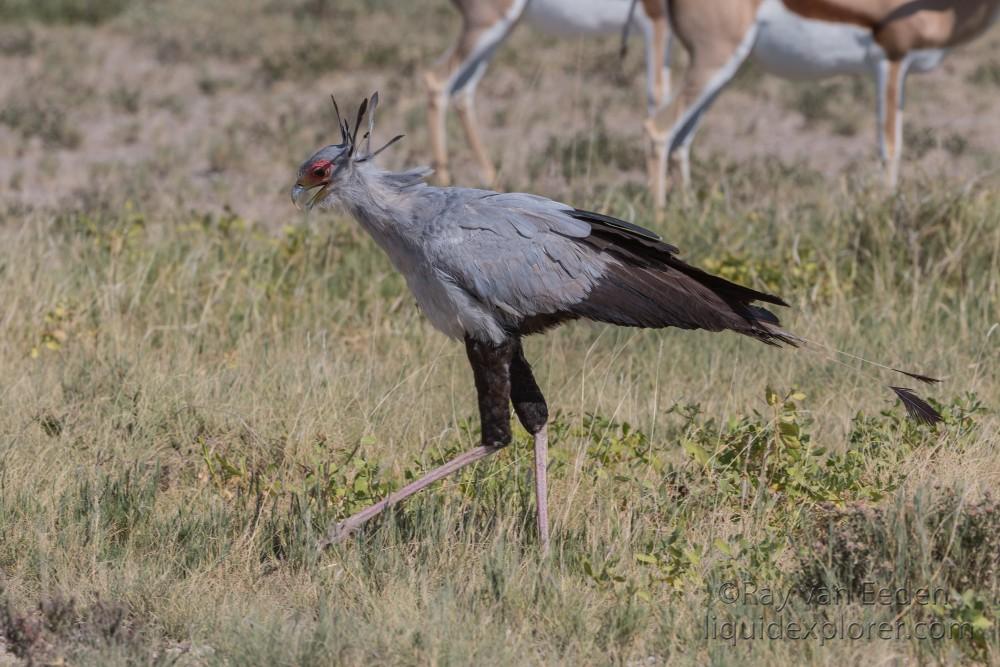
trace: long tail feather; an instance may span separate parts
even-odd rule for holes
[[[893,368],[892,370],[927,384],[933,384],[940,383],[942,380],[928,376]]]
[[[796,334],[785,332],[788,336],[797,340],[806,345],[820,348],[837,355],[888,371],[898,373],[927,384],[936,384],[941,382],[941,380],[924,374],[904,370],[876,362],[868,359],[830,346],[819,342],[808,339]]]
[[[894,386],[890,386],[903,404],[910,417],[917,421],[931,425],[943,421],[943,417],[928,403],[908,388]]]
[[[884,370],[901,374],[927,384],[941,383],[940,379],[918,373],[903,370],[876,362],[788,332],[781,330],[782,334],[789,338],[805,345],[809,348],[819,348],[829,354],[827,358],[857,373],[870,374],[855,366],[842,361],[831,355],[839,355]],[[933,424],[944,420],[934,408],[911,389],[888,385],[900,400],[910,417],[921,423]]]

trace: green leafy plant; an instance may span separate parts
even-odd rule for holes
[[[800,295],[811,303],[823,303],[829,301],[836,291],[847,294],[852,291],[852,283],[848,280],[837,280],[832,272],[833,268],[816,256],[816,252],[808,248],[800,248],[784,257],[753,257],[742,254],[726,253],[718,257],[710,256],[703,259],[702,263],[707,270],[739,284],[750,285],[767,291]]]
[[[813,445],[809,430],[812,420],[799,406],[806,396],[795,390],[781,396],[769,387],[764,395],[772,414],[763,415],[755,411],[753,415],[730,419],[725,425],[717,425],[714,420],[699,422],[691,418],[697,413],[687,409],[688,421],[681,444],[690,457],[715,481],[720,492],[745,507],[770,498],[794,501],[840,501],[854,497],[879,497],[882,491],[869,487],[863,479],[861,461],[858,454],[828,457],[825,449]]]
[[[700,564],[704,555],[701,547],[688,542],[684,533],[680,528],[674,528],[668,535],[646,545],[643,550],[635,553],[633,558],[643,567],[647,574],[647,589],[663,584],[676,588],[683,588],[684,584],[698,582],[697,568]]]

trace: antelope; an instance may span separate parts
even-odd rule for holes
[[[468,143],[478,164],[482,179],[489,185],[495,180],[496,172],[481,139],[474,109],[474,100],[476,88],[494,54],[522,18],[547,33],[568,35],[613,33],[621,30],[623,23],[641,30],[645,44],[647,108],[650,115],[665,102],[669,94],[669,52],[670,32],[663,0],[528,0],[451,0],[462,16],[462,27],[457,41],[423,76],[428,94],[428,125],[436,179],[442,186],[451,183],[446,144],[446,119],[449,101],[453,99]],[[642,11],[634,11],[638,1]]]
[[[939,65],[947,49],[973,38],[998,19],[1000,0],[784,0],[666,0],[672,29],[689,54],[691,60],[677,97],[645,122],[652,149],[649,178],[655,205],[660,209],[665,203],[668,160],[678,168],[682,188],[690,184],[689,149],[701,119],[712,102],[750,56],[765,71],[787,78],[813,79],[840,74],[872,74],[877,86],[878,139],[888,187],[893,191],[898,183],[901,151],[904,84],[909,71],[925,72]]]
[[[806,18],[855,24],[872,30],[875,39],[892,60],[902,59],[909,51],[932,48],[943,49],[959,45],[981,35],[1000,15],[1000,3],[995,0],[785,0],[786,6]]]

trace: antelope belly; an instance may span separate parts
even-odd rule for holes
[[[630,0],[531,0],[526,9],[525,18],[534,26],[548,33],[559,35],[616,33],[622,30],[629,10]],[[636,17],[645,16],[640,5],[636,10]]]
[[[869,73],[884,56],[884,51],[876,44],[869,30],[848,24],[805,19],[787,9],[781,0],[765,0],[758,13],[760,32],[753,53],[754,60],[769,72],[789,79],[808,79],[843,74]]]

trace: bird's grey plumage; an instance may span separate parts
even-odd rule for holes
[[[607,269],[607,260],[599,251],[581,241],[590,235],[590,225],[569,216],[571,208],[544,198],[522,194],[501,194],[479,190],[427,188],[424,201],[434,200],[440,207],[433,215],[426,236],[426,256],[444,280],[469,294],[478,306],[490,313],[496,325],[483,332],[466,332],[498,342],[527,318],[564,311],[585,299]]]
[[[435,326],[449,336],[460,339],[467,334],[484,341],[500,342],[524,319],[533,315],[554,313],[584,299],[604,270],[605,261],[593,248],[575,241],[590,234],[590,226],[567,215],[569,207],[532,195],[506,195],[483,190],[432,187],[417,179],[383,171],[371,163],[357,166],[350,185],[339,199],[386,252],[397,269],[404,275],[421,308]]]
[[[422,170],[394,174],[369,162],[349,165],[350,172],[343,174],[335,197],[319,203],[324,207],[340,201],[373,237],[403,275],[424,313],[437,328],[453,338],[468,336],[497,343],[513,333],[528,333],[568,319],[584,318],[630,326],[730,329],[770,341],[784,339],[772,314],[749,303],[757,299],[783,304],[777,297],[750,290],[690,267],[676,256],[676,249],[640,227],[535,195],[462,188],[439,188],[425,184]]]

